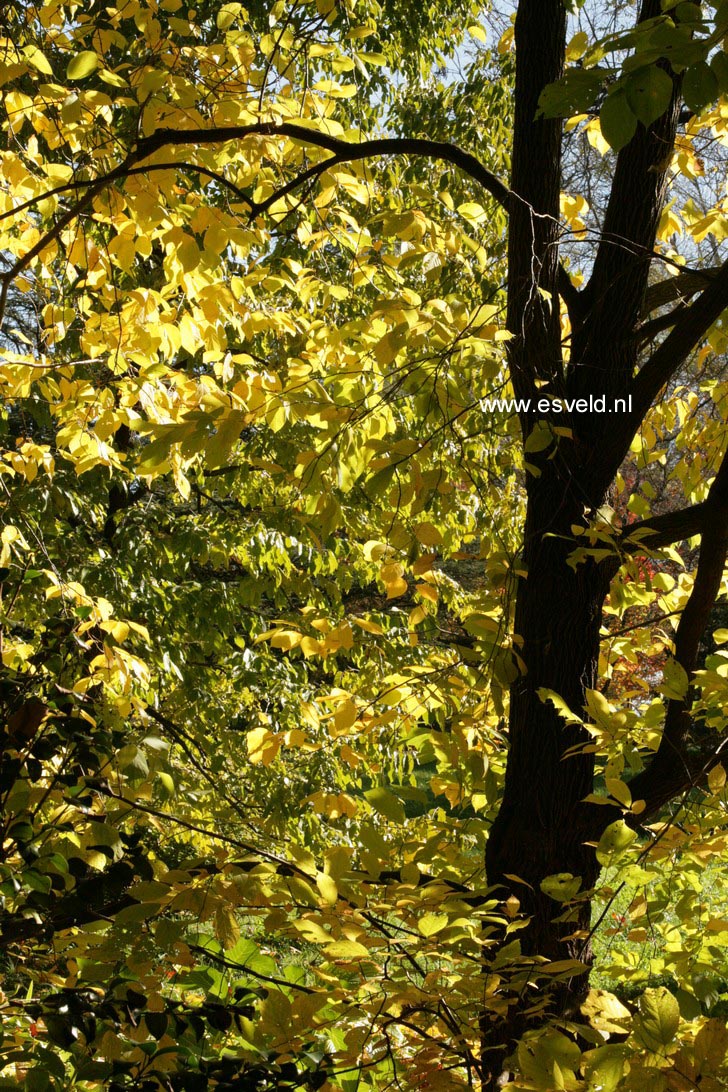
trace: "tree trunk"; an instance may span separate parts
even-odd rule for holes
[[[573,567],[568,561],[576,546],[571,525],[585,526],[584,506],[573,487],[573,479],[554,470],[555,460],[542,460],[540,477],[530,477],[523,567],[526,573],[520,580],[516,601],[515,632],[523,641],[519,651],[526,668],[512,685],[510,697],[509,751],[504,798],[487,843],[486,865],[489,884],[501,884],[500,898],[516,897],[530,923],[516,934],[523,954],[555,961],[577,959],[589,966],[591,954],[588,942],[591,905],[588,897],[575,903],[565,922],[563,905],[540,890],[544,877],[567,873],[580,878],[583,892],[594,887],[599,871],[594,848],[584,844],[589,806],[582,801],[593,789],[594,755],[568,752],[590,741],[583,729],[564,720],[551,702],[538,695],[542,687],[559,695],[578,716],[584,709],[586,689],[596,686],[601,610],[608,583],[599,566],[590,560]],[[545,999],[530,992],[514,1000],[508,1017],[501,1025],[484,1027],[484,1046],[507,1054],[528,1025],[528,1007]],[[547,1001],[552,1014],[574,1015],[589,985],[587,970],[553,987]]]

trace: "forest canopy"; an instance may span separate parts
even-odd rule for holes
[[[286,0],[184,5],[181,0],[0,2],[0,656],[2,851],[0,858],[0,1089],[95,1092],[528,1090],[584,1092],[718,1092],[728,1086],[728,799],[726,787],[728,472],[727,445],[728,3],[430,0]]]

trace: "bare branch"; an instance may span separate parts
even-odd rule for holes
[[[688,306],[667,337],[642,368],[633,382],[633,413],[626,418],[629,426],[637,427],[661,389],[696,346],[728,305],[728,261],[726,261],[694,303]]]
[[[656,309],[677,301],[686,302],[693,296],[704,288],[720,271],[720,267],[713,267],[702,270],[690,269],[681,271],[675,276],[660,281],[648,287],[642,309],[642,314],[646,316]]]
[[[682,305],[675,308],[669,312],[642,323],[638,327],[636,331],[636,337],[640,345],[645,345],[654,338],[657,334],[673,327],[687,312],[687,305]]]
[[[618,543],[622,552],[629,554],[639,553],[644,550],[655,550],[665,546],[688,539],[702,532],[713,509],[707,501],[677,511],[650,518],[626,527]]]

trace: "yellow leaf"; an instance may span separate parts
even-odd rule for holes
[[[384,631],[380,625],[366,619],[352,617],[351,622],[366,632],[367,632],[377,635],[382,635]]]
[[[334,879],[331,875],[324,873],[319,873],[316,878],[316,884],[325,902],[331,905],[337,904],[338,896],[338,891],[336,883]]]
[[[66,71],[66,75],[69,80],[80,80],[85,78],[93,72],[99,65],[99,59],[96,53],[92,51],[82,51],[75,55],[68,64]]]
[[[386,589],[387,599],[395,598],[405,594],[408,588],[407,582],[402,578],[396,578],[386,585]]]
[[[630,807],[632,803],[631,793],[627,785],[619,779],[613,778],[606,778],[606,787],[608,792],[625,807]]]
[[[217,14],[216,21],[217,28],[221,30],[226,30],[232,25],[242,9],[241,3],[225,3],[219,10]]]
[[[421,605],[417,605],[410,613],[408,619],[408,624],[410,628],[414,628],[427,617],[426,613]]]
[[[239,928],[234,914],[231,908],[228,904],[220,904],[216,910],[214,921],[215,934],[220,943],[225,950],[233,948],[239,938]]]
[[[301,644],[302,640],[301,634],[293,630],[277,630],[270,639],[271,647],[289,651]]]
[[[440,532],[431,522],[422,522],[415,527],[415,534],[418,540],[425,545],[430,546],[436,546],[441,544],[443,540]]]
[[[500,55],[504,55],[509,52],[514,48],[514,28],[512,25],[504,32],[499,41],[497,49]]]
[[[418,927],[423,936],[430,936],[442,930],[448,923],[449,919],[447,914],[427,913],[420,918],[418,923]]]
[[[334,723],[337,735],[346,733],[354,724],[357,719],[357,707],[353,700],[349,698],[343,704],[339,706],[334,715]]]
[[[350,98],[357,94],[357,88],[355,84],[340,84],[334,81],[327,79],[322,79],[313,84],[313,89],[324,93],[333,98]]]
[[[417,584],[415,589],[422,597],[434,603],[438,603],[438,594],[437,589],[425,584]]]
[[[625,1021],[631,1021],[631,1012],[617,997],[607,991],[600,989],[591,989],[581,1007],[582,1014],[586,1016],[592,1026],[601,1031],[617,1033],[624,1032],[625,1028]]]
[[[330,943],[324,950],[329,957],[335,959],[356,959],[366,957],[370,955],[369,950],[362,944],[357,941],[349,940],[343,940]]]
[[[588,45],[588,36],[585,31],[580,31],[573,36],[567,46],[566,53],[566,61],[575,61],[582,57]]]
[[[322,655],[325,650],[325,643],[309,636],[304,636],[300,641],[299,646],[305,658],[307,659],[314,655]]]
[[[479,204],[475,202],[467,202],[458,206],[457,211],[463,218],[475,223],[479,223],[485,220],[487,215],[485,209]]]
[[[381,567],[380,576],[383,582],[387,585],[396,581],[402,576],[404,570],[401,564],[394,562],[388,562]]]
[[[726,781],[726,771],[721,763],[712,768],[708,775],[708,785],[711,793],[717,793],[721,791],[725,785]]]
[[[53,76],[53,72],[52,68],[48,60],[38,47],[34,45],[29,45],[24,47],[23,52],[26,58],[32,66],[45,75]]]
[[[281,741],[277,734],[272,732],[267,728],[263,726],[248,731],[246,739],[249,757],[249,761],[253,764],[260,764],[267,766],[273,762],[277,755],[281,745]]]

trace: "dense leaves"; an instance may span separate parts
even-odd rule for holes
[[[723,742],[728,640],[720,571],[700,663],[686,663],[676,619],[694,615],[700,512],[715,512],[725,432],[724,320],[699,323],[662,400],[648,399],[603,505],[580,504],[564,552],[570,574],[607,570],[598,672],[579,706],[543,679],[533,700],[576,734],[562,761],[594,760],[589,842],[598,880],[564,866],[537,878],[508,873],[509,891],[484,872],[484,845],[502,807],[510,696],[530,670],[513,607],[527,576],[523,535],[527,498],[576,450],[574,417],[517,412],[519,328],[506,328],[508,215],[520,206],[507,185],[514,120],[513,28],[476,4],[443,3],[417,9],[394,3],[199,4],[134,0],[114,6],[49,1],[5,7],[0,215],[2,578],[2,1038],[0,1087],[29,1089],[448,1089],[476,1086],[503,1064],[511,1089],[717,1089],[727,1081],[728,920],[720,879],[727,843]],[[596,38],[573,19],[563,75],[537,95],[543,116],[568,118],[564,161],[575,183],[560,198],[564,298],[533,281],[533,297],[556,324],[565,362],[577,364],[578,286],[592,273],[614,156],[678,103],[681,121],[665,166],[672,173],[655,222],[655,267],[629,342],[656,351],[698,294],[722,290],[715,266],[727,232],[721,174],[726,136],[725,6],[683,4]],[[656,802],[636,790],[688,695],[692,722],[684,753],[700,772]],[[529,940],[530,893],[536,890],[571,947],[533,953]],[[592,988],[569,1010],[554,1003],[589,966],[596,951]],[[554,376],[540,376],[536,389],[552,396]]]

